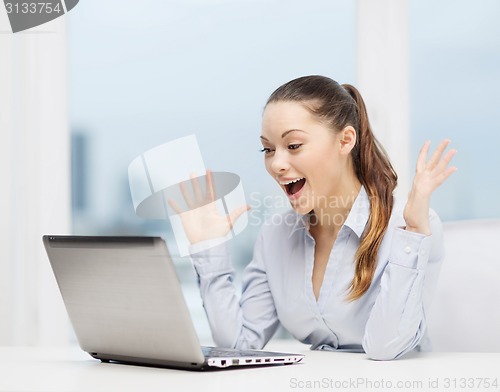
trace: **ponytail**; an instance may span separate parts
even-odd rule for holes
[[[366,108],[363,100],[359,92],[354,86],[347,84],[341,85],[356,102],[358,118],[357,128],[359,141],[353,151],[354,166],[359,180],[365,186],[370,202],[370,216],[356,254],[356,262],[354,278],[349,289],[348,300],[355,300],[361,297],[368,289],[372,281],[376,266],[377,255],[389,222],[393,206],[393,192],[397,184],[397,175],[391,164],[385,151],[372,132],[368,119]]]
[[[360,298],[368,289],[372,281],[376,267],[378,251],[388,226],[393,206],[393,192],[397,184],[397,175],[392,166],[385,151],[373,134],[369,123],[364,101],[356,88],[348,84],[339,85],[336,81],[323,76],[313,75],[295,79],[281,86],[272,93],[266,104],[279,101],[292,101],[304,103],[306,108],[324,122],[335,132],[339,132],[349,125],[355,128],[357,136],[356,144],[351,152],[356,176],[366,189],[370,203],[370,215],[361,239],[361,242],[356,254],[355,274],[348,291],[347,299],[352,301]]]

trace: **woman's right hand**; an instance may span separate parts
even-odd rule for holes
[[[191,182],[193,190],[193,197],[188,191],[184,183],[180,183],[180,189],[187,206],[188,210],[184,211],[174,199],[168,199],[169,204],[180,217],[187,237],[191,244],[214,238],[223,237],[227,235],[233,227],[234,223],[244,212],[249,210],[250,206],[246,205],[236,208],[228,215],[222,214],[216,209],[215,200],[215,193],[213,183],[213,179],[211,171],[207,169],[206,176],[206,194],[203,195],[202,189],[197,179],[191,174]]]

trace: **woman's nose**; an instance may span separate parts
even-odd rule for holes
[[[272,156],[271,168],[274,173],[278,173],[286,171],[289,167],[289,163],[287,159],[285,154],[276,150],[273,157]]]

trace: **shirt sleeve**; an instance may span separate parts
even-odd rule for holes
[[[430,217],[431,235],[427,236],[417,233],[407,231],[401,228],[396,228],[392,239],[388,262],[381,278],[380,291],[377,297],[367,322],[362,344],[365,351],[370,358],[378,360],[386,360],[397,359],[417,347],[426,333],[427,322],[426,317],[443,258],[443,244],[442,225],[436,213],[431,210]]]
[[[242,282],[242,296],[238,299],[234,283],[235,272],[230,259],[227,241],[212,248],[196,253],[196,243],[192,249],[191,258],[197,274],[203,304],[209,323],[214,341],[217,346],[243,349],[260,349],[264,347],[278,328],[279,323],[273,299],[268,283],[263,257],[263,234],[261,230],[255,245],[253,259],[244,270]]]

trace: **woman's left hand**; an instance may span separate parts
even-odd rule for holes
[[[416,171],[411,190],[409,194],[407,203],[404,210],[404,219],[406,223],[406,230],[421,233],[427,235],[431,235],[429,220],[430,196],[457,168],[453,166],[448,167],[449,163],[457,151],[454,149],[449,150],[443,157],[444,152],[451,140],[446,139],[441,142],[433,153],[428,162],[426,161],[430,146],[430,141],[425,142],[421,149],[417,160]]]

